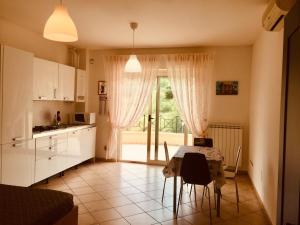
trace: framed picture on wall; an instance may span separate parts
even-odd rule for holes
[[[238,95],[238,81],[216,81],[216,95]]]
[[[105,81],[98,81],[98,95],[101,96],[105,96],[107,94],[106,83]]]

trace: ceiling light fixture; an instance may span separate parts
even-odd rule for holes
[[[74,42],[78,40],[78,36],[76,27],[72,19],[69,14],[67,9],[63,5],[61,0],[59,5],[57,5],[55,9],[51,15],[48,19],[45,25],[43,34],[44,38],[55,41],[66,42]]]
[[[125,66],[125,72],[132,73],[138,73],[142,71],[142,68],[140,63],[135,54],[132,54],[131,54]],[[137,30],[138,24],[136,22],[132,22],[131,21],[130,26],[133,31],[133,45],[132,49],[133,53],[134,53],[134,33],[136,28]]]

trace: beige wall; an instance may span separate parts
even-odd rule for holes
[[[282,68],[283,36],[283,31],[279,32],[267,32],[263,31],[256,41],[253,48],[252,69],[251,80],[249,130],[250,135],[249,140],[249,158],[251,162],[249,164],[249,174],[256,189],[260,197],[273,224],[276,225],[276,208],[277,194],[278,172],[279,140],[279,130],[280,110],[281,90]]]
[[[145,54],[162,54],[186,52],[197,52],[205,50],[210,51],[215,53],[215,69],[211,79],[210,98],[209,121],[216,122],[226,122],[239,123],[245,126],[243,162],[243,169],[248,169],[248,128],[249,94],[249,85],[251,68],[252,46],[243,46],[241,47],[217,47],[195,48],[179,48],[157,49],[138,49],[136,53]],[[106,50],[104,51],[91,51],[90,57],[94,59],[94,64],[90,66],[90,74],[89,103],[89,111],[98,112],[99,104],[97,92],[97,80],[105,80],[103,64],[103,55],[114,54],[129,54],[129,50]],[[106,147],[109,136],[109,124],[108,117],[103,115],[98,114],[97,119],[98,132],[97,137],[97,157],[105,157],[104,145]],[[235,96],[215,96],[215,80],[239,80],[239,95]]]
[[[71,64],[70,56],[69,47],[62,43],[47,40],[43,38],[41,34],[36,33],[23,28],[10,22],[0,19],[0,43],[4,44],[31,52],[37,57],[57,62],[64,64]],[[54,115],[60,109],[64,124],[67,122],[68,114],[75,111],[75,103],[67,103],[56,101],[34,101],[33,106],[33,125],[48,125],[52,123]]]

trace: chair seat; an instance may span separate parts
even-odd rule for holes
[[[224,170],[224,174],[225,178],[234,178],[235,176],[235,168],[230,166],[226,166],[222,169]]]

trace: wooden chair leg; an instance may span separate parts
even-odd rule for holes
[[[234,178],[235,182],[236,192],[237,208],[238,213],[239,211],[239,198],[238,187],[236,177]]]
[[[163,191],[162,196],[162,201],[163,203],[165,189],[166,179],[168,178],[165,178],[164,181]]]
[[[177,207],[176,212],[176,220],[178,218],[179,204],[181,202],[182,194],[183,184],[181,184],[179,195]]]
[[[209,198],[208,196],[209,203],[210,217],[210,225],[212,224],[212,220],[211,209],[210,196],[210,190],[208,186],[206,186],[207,192],[208,190],[208,194]]]

